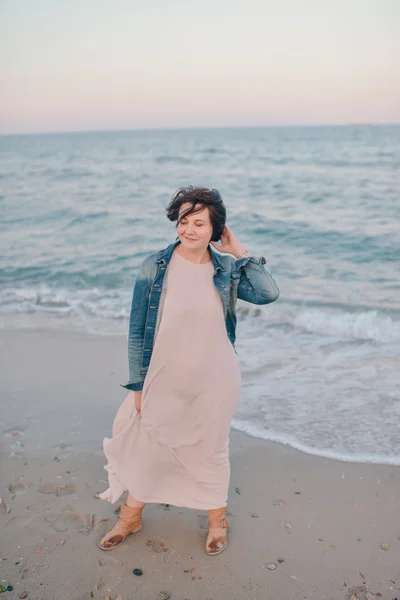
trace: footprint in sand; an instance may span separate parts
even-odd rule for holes
[[[101,592],[102,594],[112,590],[121,584],[122,578],[123,573],[121,569],[119,573],[115,571],[116,567],[113,565],[109,571],[109,565],[99,568],[100,573],[95,584],[95,592]],[[101,595],[101,599],[105,596]]]
[[[51,513],[44,516],[44,519],[53,530],[60,533],[63,533],[69,530],[75,530],[83,534],[88,535],[94,529],[96,529],[109,519],[103,519],[97,518],[95,514],[93,513],[86,514],[72,511],[70,507],[66,507],[60,513]]]
[[[54,553],[59,545],[59,544],[47,540],[41,546],[26,548],[25,553],[26,551],[25,557],[19,567],[19,572],[21,576],[21,579],[29,579],[39,577],[43,577],[43,572],[51,567]]]
[[[39,484],[38,489],[39,492],[45,494],[54,494],[58,496],[63,496],[73,494],[77,492],[77,488],[74,484],[68,483],[63,485],[59,485],[51,483],[43,483]]]
[[[154,552],[158,553],[165,552],[169,551],[170,547],[170,544],[163,538],[158,537],[154,537],[150,540],[148,540],[147,544]]]
[[[180,558],[176,550],[170,541],[165,538],[155,536],[147,541],[147,546],[151,548],[154,552],[163,554],[163,562],[166,564],[175,564],[179,562]]]
[[[102,567],[106,567],[110,565],[113,566],[117,563],[118,563],[117,559],[111,557],[107,557],[105,558],[99,559],[99,566]]]
[[[9,527],[14,530],[20,530],[26,528],[36,517],[36,515],[22,516],[18,516],[18,515],[10,518],[7,522],[5,526],[5,527]]]
[[[15,479],[9,484],[8,489],[13,495],[13,497],[23,495],[31,484],[30,482],[25,482]]]

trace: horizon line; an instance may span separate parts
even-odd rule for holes
[[[162,131],[188,131],[211,130],[242,129],[258,129],[289,128],[346,127],[399,126],[400,122],[352,122],[346,123],[292,124],[247,125],[199,126],[163,127],[151,127],[118,129],[81,129],[63,130],[43,131],[27,132],[25,131],[4,133],[0,132],[0,137],[26,136],[35,135],[57,135],[80,134],[122,133],[137,132]]]

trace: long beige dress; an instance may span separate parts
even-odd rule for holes
[[[226,505],[230,475],[229,450],[229,436],[230,424],[240,391],[241,379],[235,353],[226,333],[222,300],[213,282],[214,263],[195,264],[173,252],[166,274],[166,293],[162,315],[142,393],[142,407],[140,415],[136,412],[133,392],[129,393],[118,411],[113,426],[113,438],[103,440],[104,452],[108,460],[109,488],[99,497],[114,503],[126,489],[136,500],[148,503],[162,503],[197,509],[215,509]]]

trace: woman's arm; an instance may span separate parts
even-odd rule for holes
[[[131,306],[128,339],[129,382],[121,387],[135,391],[139,391],[143,389],[144,378],[140,373],[143,355],[143,344],[148,305],[151,286],[151,269],[153,262],[150,257],[143,262],[138,275],[134,287]]]
[[[264,257],[257,259],[253,256],[246,256],[248,257],[236,259],[236,268],[240,273],[240,277],[237,295],[239,299],[255,304],[261,305],[271,303],[278,299],[279,295],[279,290],[277,285],[271,274],[262,266],[267,263]]]
[[[236,260],[236,269],[240,274],[240,278],[238,286],[238,298],[254,304],[266,304],[275,301],[279,296],[279,290],[274,280],[269,272],[262,266],[267,263],[264,257],[257,259],[249,253],[236,237],[230,227],[226,226],[221,237],[221,246],[214,242],[210,242],[219,252],[232,254]]]

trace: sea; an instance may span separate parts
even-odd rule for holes
[[[318,127],[272,127],[98,132],[0,136],[0,196],[1,218],[0,313],[1,327],[39,327],[84,330],[100,336],[114,335],[127,336],[132,289],[139,266],[146,256],[172,243],[176,237],[175,227],[166,217],[165,208],[178,187],[192,185],[218,188],[226,204],[229,224],[237,237],[256,256],[264,256],[281,292],[277,302],[262,307],[238,301],[237,351],[244,384],[232,426],[250,435],[287,444],[304,452],[350,461],[400,464],[400,125],[351,125]]]

